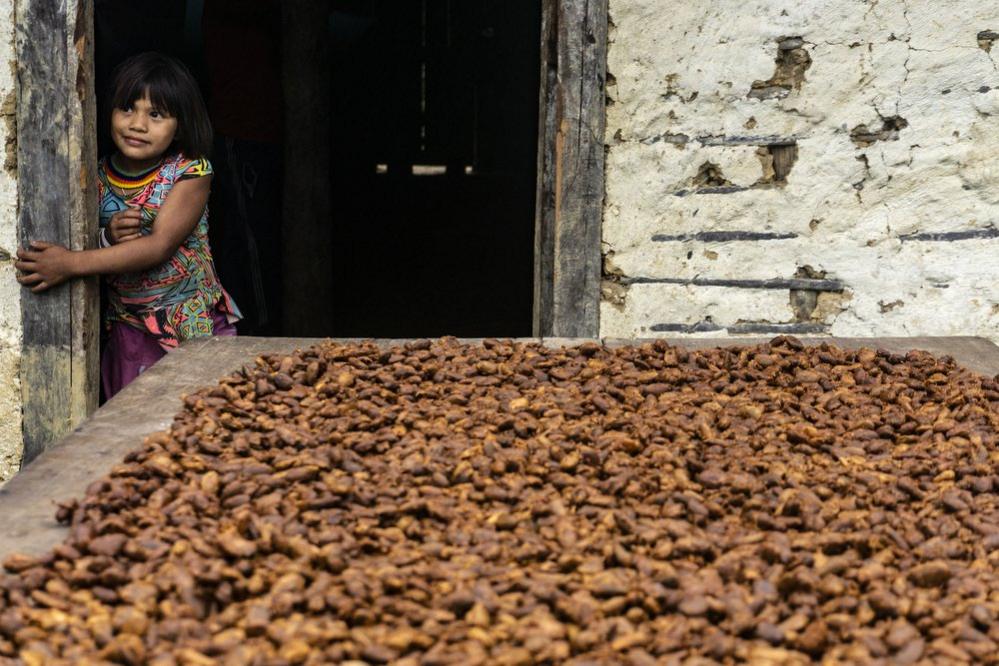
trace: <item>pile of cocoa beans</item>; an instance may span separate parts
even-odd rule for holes
[[[45,557],[10,556],[0,583],[0,660],[26,664],[280,665],[313,664],[485,665],[576,664],[999,663],[999,383],[922,352],[851,351],[780,337],[763,346],[689,351],[660,342],[612,349],[593,343],[561,349],[491,339],[472,346],[448,338],[382,348],[373,343],[323,344],[290,356],[263,356],[213,387],[188,396],[169,432],[156,433],[57,516],[69,526],[67,539]]]

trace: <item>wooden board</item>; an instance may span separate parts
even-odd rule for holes
[[[332,207],[329,190],[331,158],[329,111],[330,95],[329,3],[324,0],[286,0],[281,3],[283,28],[282,51],[282,76],[284,100],[284,177],[282,233],[283,239],[283,333],[290,335],[321,335],[331,330],[334,314],[328,306],[333,300],[333,272],[329,264],[333,241]]]
[[[89,0],[26,0],[16,3],[16,47],[19,83],[17,104],[19,205],[18,240],[23,247],[33,240],[48,241],[75,249],[93,246],[96,229],[96,203],[90,181],[96,170],[92,69],[92,7]],[[22,298],[23,344],[20,378],[22,387],[24,462],[28,462],[92,411],[97,405],[97,323],[98,297],[96,277],[72,282],[38,295],[25,292]]]
[[[43,553],[60,541],[66,532],[54,520],[56,503],[82,496],[88,485],[105,474],[131,450],[141,446],[143,436],[167,428],[181,408],[183,395],[208,385],[254,361],[262,353],[286,353],[315,344],[320,340],[312,339],[238,337],[201,340],[185,344],[150,369],[106,404],[81,426],[48,450],[0,489],[0,559],[12,552]],[[999,373],[999,347],[981,338],[954,337],[948,338],[844,338],[802,339],[806,344],[831,343],[849,348],[876,347],[898,352],[920,349],[939,355],[949,355],[970,369],[989,376]],[[770,338],[705,338],[668,341],[687,348],[751,345],[766,342]],[[554,347],[580,343],[582,339],[550,338],[539,341]],[[604,340],[611,347],[637,342],[624,340]],[[380,340],[379,344],[386,346],[406,341]]]
[[[537,336],[598,336],[601,268],[601,231],[604,191],[605,76],[608,22],[607,0],[544,0],[542,14],[541,122],[539,136],[539,191],[536,207],[536,234],[534,331]]]

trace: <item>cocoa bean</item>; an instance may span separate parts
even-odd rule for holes
[[[934,561],[919,565],[912,569],[908,575],[909,579],[915,584],[921,587],[938,587],[947,583],[951,576],[950,568],[946,562],[940,561]]]
[[[633,663],[844,663],[989,662],[995,655],[999,563],[997,383],[921,352],[900,355],[805,345],[782,336],[758,347],[689,351],[660,342],[609,349],[595,342],[563,350],[493,339],[470,346],[449,338],[381,348],[372,343],[327,343],[290,355],[265,355],[209,389],[189,395],[169,431],[154,434],[78,499],[59,505],[57,518],[69,528],[67,541],[43,557],[8,557],[0,584],[0,658],[36,663],[254,664],[374,663],[425,664]]]

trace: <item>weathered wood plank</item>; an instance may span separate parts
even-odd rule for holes
[[[17,109],[19,201],[18,236],[22,246],[35,239],[79,248],[81,229],[73,229],[74,206],[81,196],[81,173],[73,173],[71,152],[80,145],[70,140],[71,131],[80,132],[80,124],[72,125],[74,100],[80,104],[75,91],[79,58],[70,53],[77,36],[86,53],[87,31],[78,36],[74,29],[79,18],[84,23],[88,12],[77,15],[77,0],[24,0],[15,4],[16,47],[19,84]],[[64,285],[41,295],[26,294],[22,301],[24,343],[20,378],[23,408],[24,462],[30,461],[86,414],[86,400],[81,403],[78,396],[86,395],[89,377],[78,369],[87,365],[80,361],[80,340],[74,337],[73,320],[80,318],[80,307],[86,308],[87,286]]]
[[[542,335],[573,336],[594,336],[598,335],[601,264],[601,231],[604,179],[605,77],[608,21],[606,0],[546,0],[543,10],[542,107],[539,146],[540,189],[536,225],[535,312],[535,333]]]
[[[558,81],[557,22],[557,0],[545,0],[542,4],[540,100],[537,170],[539,181],[537,190],[535,214],[535,256],[533,334],[537,336],[554,335],[554,240],[555,184],[553,130],[556,126],[556,90]]]
[[[64,80],[67,60],[65,39],[66,1],[25,0],[15,6],[16,44],[19,84],[17,109],[19,202],[19,241],[23,246],[32,240],[44,240],[68,245],[70,240],[67,203],[59,194],[59,184],[68,181],[67,111]],[[31,461],[50,441],[69,428],[71,330],[69,325],[70,291],[64,287],[39,296],[25,295],[22,301],[23,347],[20,380],[22,386],[24,461]],[[46,418],[46,407],[51,407],[51,414]]]
[[[284,334],[294,336],[327,334],[332,324],[333,271],[330,265],[333,239],[331,219],[330,182],[330,94],[329,3],[324,0],[287,0],[281,3],[283,24],[282,65],[285,119],[284,123],[285,177],[284,181],[283,264],[290,269],[284,272]]]
[[[94,75],[94,5],[92,0],[69,0],[69,16],[75,18],[67,33],[73,39],[68,50],[67,79],[73,86],[68,102],[69,213],[71,247],[78,249],[95,248],[98,228],[98,206],[96,188],[97,156],[97,126]],[[100,308],[99,279],[94,277],[72,282],[70,296],[73,319],[71,331],[71,371],[70,424],[79,423],[97,408],[99,393],[99,354]]]

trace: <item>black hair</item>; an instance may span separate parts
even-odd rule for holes
[[[213,140],[213,133],[208,113],[198,86],[188,68],[177,59],[155,52],[147,52],[130,57],[115,68],[113,75],[109,113],[115,109],[126,110],[137,100],[147,96],[154,107],[177,119],[178,127],[172,148],[191,158],[206,157],[210,154]]]

